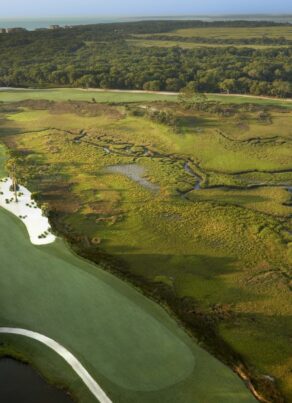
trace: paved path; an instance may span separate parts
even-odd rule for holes
[[[43,335],[29,330],[17,328],[4,327],[0,327],[0,333],[4,334],[8,334],[21,335],[38,341],[44,344],[53,350],[65,360],[73,369],[86,385],[91,392],[96,398],[100,403],[113,403],[106,394],[82,365],[67,349],[57,342]]]

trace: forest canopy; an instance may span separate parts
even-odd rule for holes
[[[0,86],[27,87],[90,87],[103,88],[159,90],[177,92],[190,83],[198,92],[210,92],[245,93],[283,97],[292,96],[292,40],[282,36],[276,37],[238,38],[232,41],[228,38],[211,39],[203,35],[207,28],[230,28],[283,27],[292,25],[268,22],[244,21],[209,22],[197,21],[139,21],[141,22],[89,25],[72,27],[67,29],[26,31],[0,35]],[[133,45],[130,39],[143,34],[156,40],[159,33],[161,39],[166,38],[167,33],[180,29],[195,28],[202,28],[202,35],[198,38],[179,38],[183,42],[205,42],[210,46],[188,49],[178,46],[167,47],[159,46],[141,47]],[[249,47],[253,44],[264,45],[258,48]],[[168,40],[174,40],[178,37],[167,36]],[[239,47],[235,44],[245,45]]]

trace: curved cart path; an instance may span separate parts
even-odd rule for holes
[[[113,403],[106,394],[79,361],[79,360],[72,355],[67,349],[57,342],[50,338],[41,334],[25,329],[5,327],[0,327],[0,334],[8,334],[21,335],[38,341],[44,344],[53,350],[67,362],[82,380],[91,392],[96,398],[100,403]]]

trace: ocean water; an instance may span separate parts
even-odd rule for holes
[[[278,22],[288,22],[292,23],[292,15],[226,15],[219,16],[197,15],[175,16],[160,16],[128,17],[102,17],[98,16],[88,17],[76,17],[36,18],[14,19],[0,18],[0,28],[22,27],[31,30],[38,28],[46,28],[50,25],[56,24],[61,26],[68,25],[82,25],[104,23],[137,21],[144,20],[198,20],[211,21],[234,20],[268,20]]]
[[[10,19],[0,18],[0,28],[7,28],[20,27],[25,28],[29,30],[33,30],[39,28],[46,28],[52,25],[56,24],[61,26],[68,25],[83,25],[103,23],[117,22],[128,21],[128,19],[118,18],[102,18],[98,17],[78,18],[59,18],[41,18],[35,19],[37,18],[15,19]]]

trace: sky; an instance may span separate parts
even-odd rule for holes
[[[193,15],[198,14],[239,14],[268,13],[292,13],[292,0],[0,0],[1,18],[10,17],[40,17],[63,16],[134,16],[185,15],[189,14]]]

